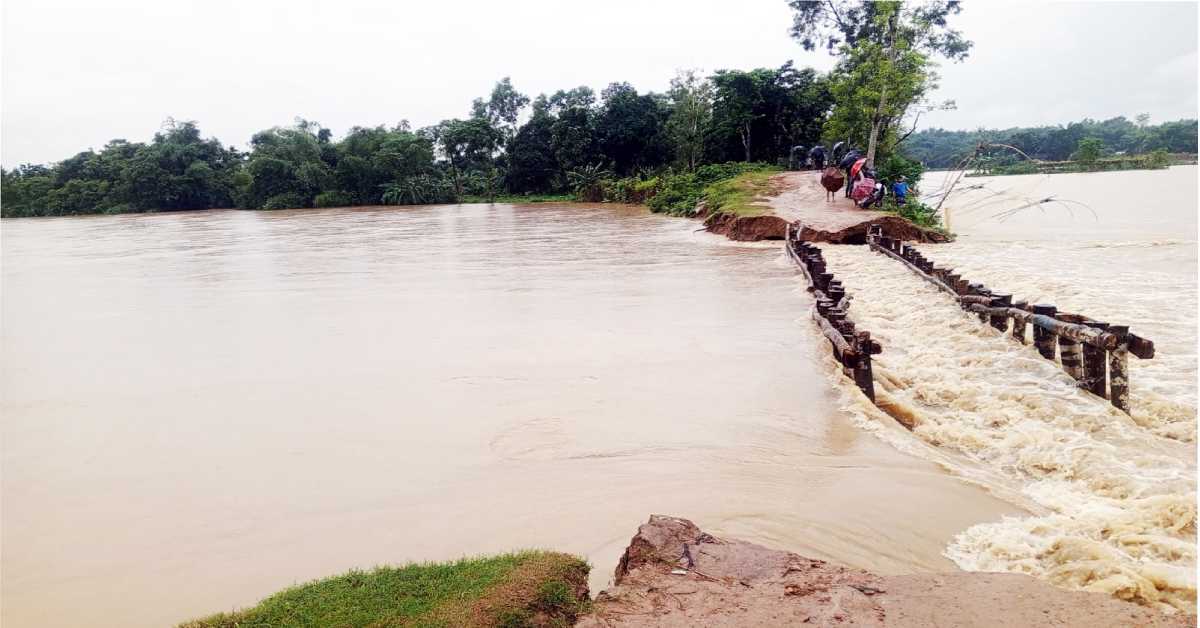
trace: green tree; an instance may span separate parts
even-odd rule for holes
[[[787,157],[792,146],[802,143],[811,144],[820,139],[821,129],[832,101],[827,80],[811,69],[796,70],[790,61],[777,69],[758,68],[750,71],[732,70],[718,70],[711,79],[714,86],[713,118],[710,136],[710,158],[715,162],[735,160],[773,162]]]
[[[423,130],[423,135],[434,143],[449,166],[450,176],[456,196],[463,196],[467,178],[472,172],[486,170],[494,167],[494,157],[503,140],[503,133],[485,117],[473,117],[466,120],[453,119],[443,121],[437,125]]]
[[[329,134],[318,124],[298,118],[293,127],[277,127],[256,133],[250,140],[251,151],[246,168],[250,178],[241,193],[241,202],[244,207],[256,209],[275,209],[289,207],[311,207],[317,194],[333,187],[334,179],[332,170],[322,157],[324,146],[328,144]]]
[[[731,131],[738,136],[743,151],[744,162],[752,162],[753,135],[753,122],[762,116],[763,87],[769,79],[768,70],[758,69],[748,72],[733,70],[719,70],[711,77],[715,88],[714,116],[721,128],[727,132]]]
[[[596,127],[598,115],[595,106],[595,96],[590,88],[580,87],[565,92],[559,91],[549,98],[551,112],[555,114],[555,119],[551,127],[551,143],[559,171],[555,187],[567,185],[566,174],[603,160],[604,156],[600,153]]]
[[[354,127],[335,147],[334,177],[337,189],[354,204],[375,204],[380,202],[384,185],[418,175],[432,172],[434,165],[434,150],[430,141],[409,131],[407,125],[402,123],[391,129],[383,126],[373,127]]]
[[[631,174],[637,170],[661,165],[669,159],[670,151],[665,132],[665,124],[669,111],[665,97],[654,94],[639,94],[629,83],[612,83],[602,93],[603,105],[596,122],[596,133],[600,150],[617,174],[624,176]]]
[[[1103,155],[1105,148],[1104,143],[1101,139],[1094,137],[1088,137],[1080,140],[1075,151],[1072,155],[1072,159],[1087,164],[1091,164],[1097,161]]]
[[[858,88],[837,90],[835,108],[848,107],[853,110],[841,116],[845,125],[858,126],[862,117],[869,119],[867,161],[873,163],[881,137],[907,113],[909,107],[925,94],[935,77],[928,69],[928,56],[939,55],[957,62],[966,57],[972,45],[959,32],[947,26],[947,18],[961,11],[960,3],[955,0],[930,0],[922,2],[906,0],[788,0],[793,12],[792,36],[808,51],[822,44],[828,51],[841,57],[839,72],[846,80],[854,79]],[[870,111],[869,115],[863,116],[863,109]]]
[[[667,122],[667,132],[673,145],[678,162],[689,171],[694,170],[700,163],[705,153],[705,141],[712,120],[713,90],[711,82],[697,74],[697,70],[684,70],[678,72],[676,77],[672,79],[668,95],[671,102],[671,112]]]
[[[487,101],[477,98],[472,104],[472,117],[485,119],[494,127],[500,131],[505,146],[515,135],[521,110],[530,103],[529,97],[519,92],[513,87],[510,77],[505,77],[496,83]]]
[[[553,186],[555,177],[560,173],[554,150],[554,131],[555,120],[550,111],[550,105],[544,94],[534,100],[531,118],[520,128],[509,145],[507,153],[508,160],[507,185],[512,192],[530,192],[550,190]]]

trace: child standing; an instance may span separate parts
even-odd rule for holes
[[[893,193],[896,199],[896,203],[899,205],[905,205],[907,195],[909,190],[909,186],[906,182],[905,177],[900,176],[893,185]]]

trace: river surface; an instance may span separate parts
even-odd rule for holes
[[[1029,513],[973,526],[955,537],[945,553],[966,570],[1027,572],[1068,588],[1098,591],[1168,610],[1196,611],[1197,220],[1196,168],[1192,166],[1159,171],[965,178],[944,204],[959,240],[951,244],[921,246],[926,257],[994,290],[1130,328],[1157,344],[1153,360],[1130,359],[1131,417],[1116,411],[1104,400],[1078,390],[1057,364],[1042,359],[1030,345],[1022,347],[959,310],[950,299],[894,261],[861,247],[825,247],[827,259],[855,300],[851,311],[859,327],[870,330],[885,348],[874,364],[880,397],[896,412],[917,421],[913,434],[880,433],[902,449],[934,461],[1027,509]],[[867,427],[889,421],[872,407],[861,403],[858,409]],[[950,174],[930,173],[926,189],[939,187]],[[1069,202],[1029,204],[1050,197]]]
[[[6,626],[160,626],[249,604],[285,586],[355,568],[536,547],[579,553],[593,562],[592,590],[604,587],[635,528],[653,512],[692,518],[706,530],[888,573],[955,569],[945,550],[963,530],[1030,511],[948,471],[947,462],[906,454],[887,441],[914,440],[892,421],[867,422],[808,317],[811,301],[777,244],[737,245],[695,230],[698,224],[621,206],[463,206],[258,212],[223,211],[2,221],[2,354],[0,623]]]

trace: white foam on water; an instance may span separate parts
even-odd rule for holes
[[[956,536],[944,554],[965,570],[1027,573],[1068,588],[1102,592],[1150,606],[1196,612],[1195,336],[1194,306],[1188,314],[1162,311],[1160,299],[1188,299],[1188,294],[1141,291],[1105,307],[1105,303],[1138,281],[1134,273],[1109,273],[1117,279],[1094,291],[1095,283],[1079,287],[1052,256],[1015,252],[1009,247],[981,256],[986,244],[932,249],[927,254],[941,265],[962,267],[964,276],[1033,300],[1057,293],[1062,309],[1134,324],[1135,330],[1161,343],[1155,360],[1131,360],[1133,418],[1114,409],[1107,401],[1080,390],[1058,365],[1042,358],[1032,346],[1021,346],[958,308],[954,301],[897,262],[860,246],[822,246],[829,266],[853,297],[850,313],[858,328],[870,331],[884,348],[873,360],[877,396],[892,415],[901,415],[915,425],[910,433],[853,392],[847,392],[848,406],[871,431],[908,453],[924,457],[1028,510],[1029,515],[976,525]],[[1053,271],[1054,281],[1037,283],[1037,272],[1017,273],[1018,263],[991,264],[1005,258]],[[843,390],[853,389],[831,362],[830,372]]]

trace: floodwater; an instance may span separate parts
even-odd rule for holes
[[[1153,360],[1130,359],[1132,417],[1116,411],[1103,399],[1079,391],[1059,367],[958,310],[950,299],[897,263],[862,247],[825,247],[830,269],[843,279],[854,299],[851,313],[860,328],[870,330],[885,348],[874,364],[881,398],[897,412],[916,418],[913,435],[880,432],[900,448],[934,461],[1026,508],[1030,514],[1005,517],[965,529],[948,547],[945,554],[966,570],[1027,572],[1065,587],[1099,591],[1168,610],[1196,608],[1197,224],[1196,167],[1154,171],[965,179],[946,202],[956,243],[921,247],[928,258],[994,290],[1116,324],[1129,324],[1132,331],[1156,342]],[[866,426],[888,421],[872,408],[860,404],[859,415]],[[1005,211],[1050,197],[1071,202],[1034,205],[1011,215]],[[938,188],[946,174],[932,173],[925,179],[927,188]]]
[[[777,245],[737,245],[695,230],[698,224],[617,206],[470,206],[260,212],[226,211],[3,221],[2,333],[0,622],[7,628],[93,625],[160,626],[249,604],[285,586],[355,568],[536,547],[579,553],[593,562],[593,590],[605,586],[630,535],[653,512],[692,518],[706,530],[888,573],[954,569],[944,550],[962,530],[1028,511],[862,430],[854,391],[845,387],[809,317],[811,301]],[[877,421],[871,429],[886,439],[910,438],[895,422]]]

